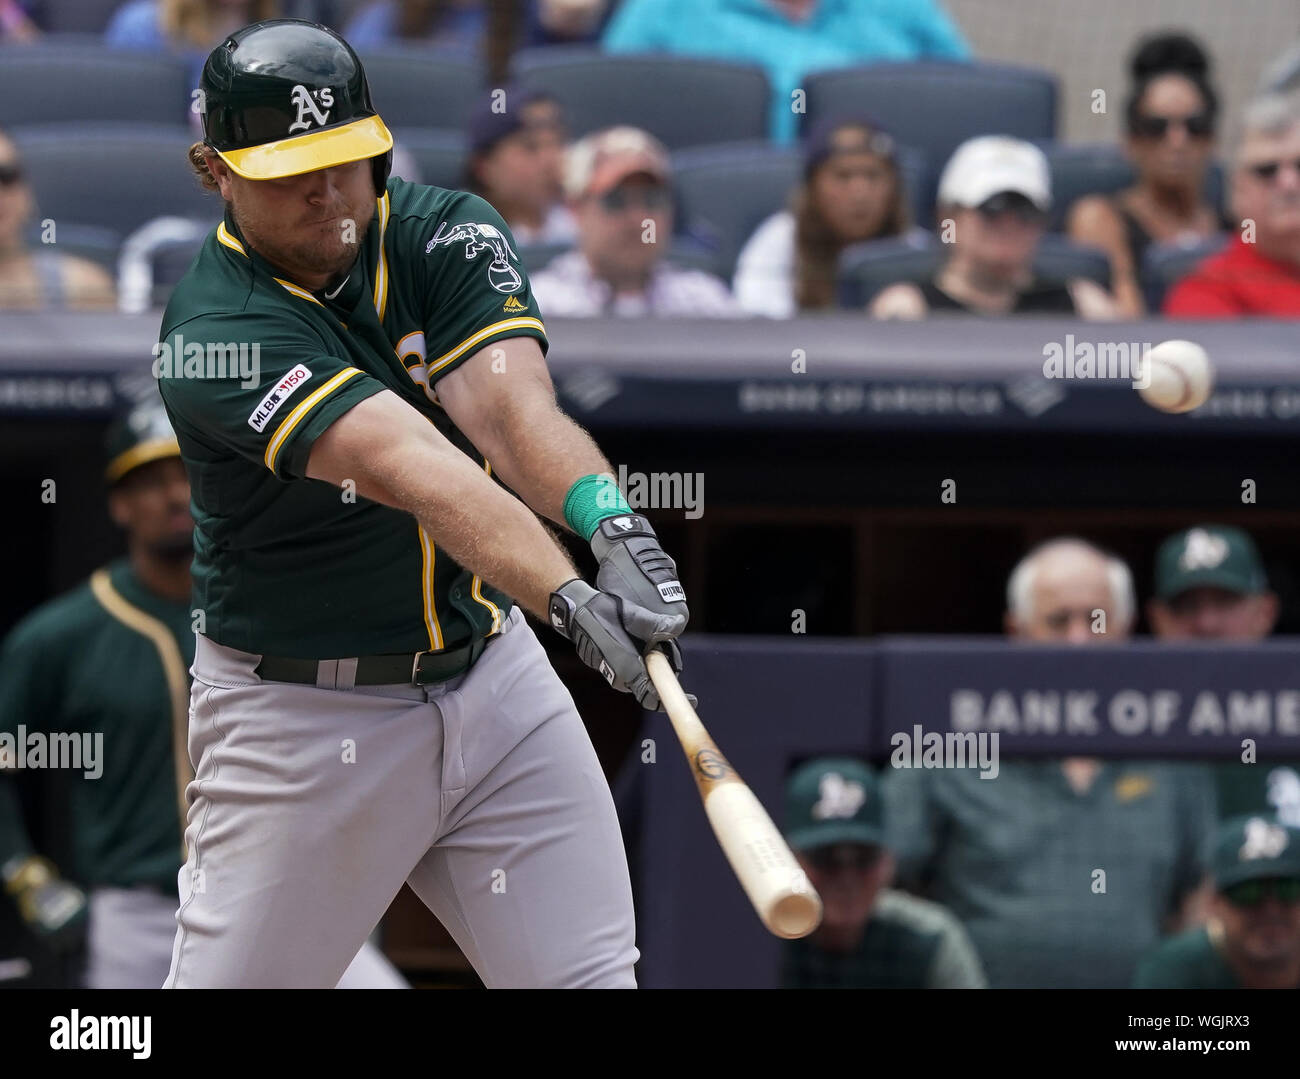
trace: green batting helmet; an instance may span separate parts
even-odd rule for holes
[[[341,36],[321,24],[291,19],[261,21],[235,32],[210,53],[202,70],[199,89],[205,141],[237,175],[255,180],[284,178],[364,159],[373,160],[376,193],[383,192],[391,166],[392,136],[372,106],[367,80],[359,57]]]

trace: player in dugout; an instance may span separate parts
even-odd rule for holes
[[[61,799],[68,808],[68,859],[59,867],[36,851],[13,781],[4,775],[5,756],[0,753],[0,874],[27,927],[58,950],[84,951],[84,970],[78,977],[85,988],[161,988],[169,969],[176,930],[177,874],[183,862],[184,791],[194,777],[185,741],[195,640],[191,596],[192,527],[189,485],[177,441],[160,403],[147,403],[122,416],[109,431],[106,477],[110,517],[126,533],[127,555],[98,570],[82,585],[34,610],[11,632],[0,655],[0,748],[6,735],[21,743],[23,763],[43,769],[49,797]],[[407,983],[377,948],[366,942],[339,982],[339,988],[405,988]],[[34,747],[57,746],[56,735],[71,736],[83,749],[75,769],[45,753],[38,763]]]

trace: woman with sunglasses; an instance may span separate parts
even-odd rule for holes
[[[966,141],[953,153],[939,181],[937,221],[947,256],[930,280],[900,281],[881,290],[867,308],[873,317],[915,319],[938,314],[1017,315],[1071,315],[1093,319],[1113,318],[1116,305],[1103,287],[1089,280],[1047,281],[1035,278],[1034,261],[1046,228],[1051,205],[1050,175],[1045,155],[1034,144],[1004,136],[981,136]]]
[[[112,278],[105,270],[88,260],[61,253],[54,243],[29,245],[26,228],[35,216],[36,208],[15,144],[0,132],[0,309],[116,308]],[[50,239],[58,240],[55,232]]]
[[[1116,301],[1125,317],[1138,317],[1146,310],[1139,281],[1143,257],[1149,245],[1201,241],[1234,226],[1205,198],[1204,185],[1213,157],[1218,108],[1217,95],[1208,80],[1209,59],[1198,44],[1184,35],[1169,34],[1149,38],[1140,45],[1131,61],[1133,85],[1126,107],[1126,154],[1136,170],[1136,183],[1112,196],[1093,195],[1078,200],[1070,210],[1065,229],[1073,240],[1108,252]]]

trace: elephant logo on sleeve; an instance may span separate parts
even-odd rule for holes
[[[426,254],[430,254],[436,247],[449,246],[457,242],[465,243],[465,259],[476,259],[480,253],[488,252],[492,255],[488,267],[488,281],[496,291],[506,294],[513,293],[522,287],[523,278],[516,268],[511,265],[511,260],[518,261],[517,255],[513,252],[505,235],[496,227],[487,223],[460,222],[450,226],[444,220],[426,247]]]

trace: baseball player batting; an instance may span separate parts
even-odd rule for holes
[[[546,332],[506,223],[478,196],[389,179],[392,138],[372,105],[362,66],[352,47],[323,25],[279,19],[242,28],[209,54],[200,81],[204,136],[189,159],[227,208],[166,307],[155,369],[192,484],[195,518],[194,603],[204,619],[197,634],[188,748],[195,764],[169,987],[332,986],[405,881],[443,923],[488,987],[634,987],[635,944],[631,888],[612,797],[575,707],[524,618],[524,609],[551,623],[613,687],[659,708],[644,656],[661,647],[681,670],[675,641],[689,617],[675,568],[646,520],[630,511],[592,439],[558,410],[545,362]],[[599,564],[594,587],[583,580],[538,515],[589,539]],[[261,367],[258,383],[221,367],[242,348]]]
[[[157,401],[131,410],[110,428],[106,472],[111,516],[126,534],[128,555],[96,571],[86,583],[31,612],[10,634],[0,655],[0,733],[38,732],[51,738],[72,735],[102,748],[92,767],[49,772],[48,796],[64,802],[67,832],[67,862],[59,865],[38,853],[13,785],[0,770],[0,874],[28,928],[55,947],[80,952],[74,978],[91,989],[158,989],[167,977],[176,930],[177,868],[183,861],[184,791],[192,776],[184,739],[190,687],[186,672],[194,653],[189,571],[192,552],[191,496],[176,439]],[[338,988],[403,988],[407,983],[382,954],[367,941],[339,980]]]

